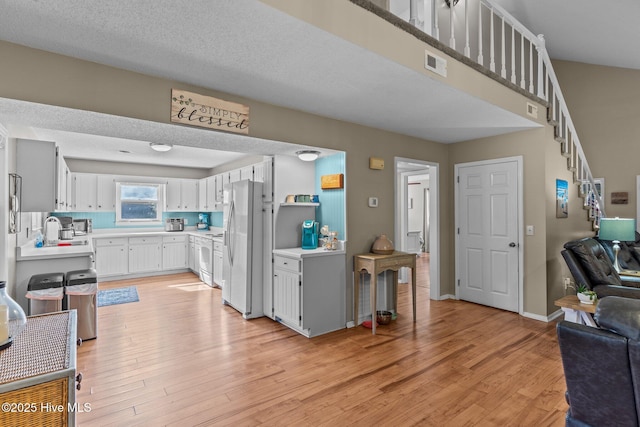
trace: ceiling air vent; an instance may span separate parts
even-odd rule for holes
[[[425,68],[431,71],[444,77],[448,76],[447,75],[447,65],[446,60],[438,56],[437,56],[430,52],[425,50]]]

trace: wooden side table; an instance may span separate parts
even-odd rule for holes
[[[555,301],[554,304],[562,309],[565,315],[565,320],[576,323],[590,326],[597,327],[591,315],[595,313],[598,302],[597,298],[593,304],[587,304],[581,303],[576,295],[567,295]]]
[[[358,324],[359,289],[360,283],[360,275],[363,270],[371,276],[370,285],[370,297],[372,317],[372,333],[376,334],[376,316],[377,278],[378,274],[391,269],[393,273],[394,292],[397,298],[398,270],[402,267],[406,267],[411,268],[412,274],[412,283],[413,321],[416,322],[416,254],[395,251],[392,254],[386,255],[370,253],[354,255],[354,270],[355,274],[354,283],[354,323]]]

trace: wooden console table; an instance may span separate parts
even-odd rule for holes
[[[581,303],[576,295],[567,295],[555,301],[554,304],[562,309],[566,320],[572,322],[590,326],[597,327],[593,319],[592,314],[594,314],[596,310],[598,301],[596,300],[594,304],[587,304]]]
[[[360,283],[360,275],[363,270],[371,276],[370,285],[370,295],[372,318],[372,333],[376,334],[376,316],[377,312],[376,305],[377,283],[377,275],[387,270],[393,270],[393,276],[394,294],[397,301],[398,270],[402,267],[406,267],[411,268],[412,274],[411,286],[412,290],[413,314],[413,321],[416,322],[416,254],[395,251],[391,254],[385,255],[370,253],[354,255],[354,270],[355,274],[354,283],[355,288],[354,293],[354,323],[358,324],[359,291]]]

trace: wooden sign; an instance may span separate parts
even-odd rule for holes
[[[172,89],[171,100],[171,122],[200,127],[242,134],[248,134],[249,122],[249,107],[244,105],[222,100],[216,98],[179,90]]]
[[[628,192],[612,192],[611,195],[611,203],[614,204],[628,204]]]
[[[334,174],[332,175],[325,175],[321,176],[321,189],[340,189],[344,187],[344,174]]]

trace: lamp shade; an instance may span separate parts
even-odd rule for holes
[[[620,241],[635,241],[636,222],[635,219],[617,218],[602,218],[600,221],[599,239],[613,241],[615,240]]]

